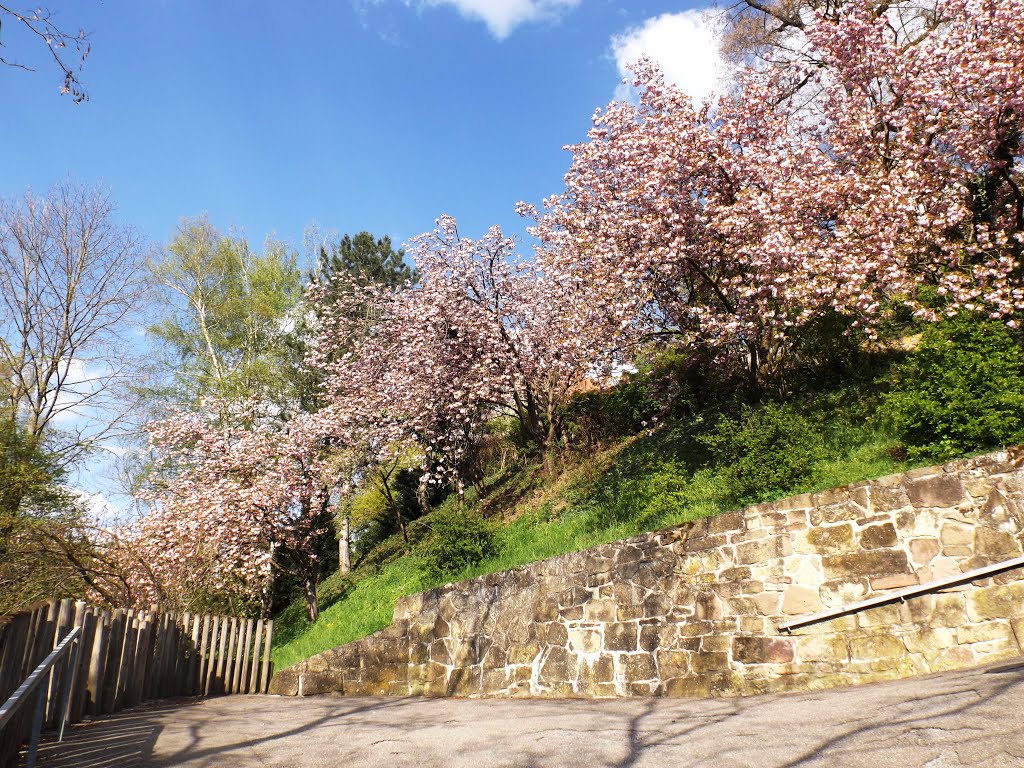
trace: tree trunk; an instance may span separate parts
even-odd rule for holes
[[[319,616],[319,611],[316,592],[317,584],[317,576],[315,568],[306,571],[304,578],[304,587],[307,617],[310,623],[315,623]]]
[[[340,521],[338,536],[339,558],[339,575],[344,576],[351,571],[350,548],[350,519],[346,514]]]
[[[417,487],[417,501],[421,515],[425,515],[429,513],[430,510],[428,498],[428,493],[429,489],[425,474],[420,476]]]

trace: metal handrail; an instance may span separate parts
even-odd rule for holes
[[[908,598],[971,582],[1003,573],[1024,566],[1024,556],[975,569],[970,571],[924,584],[893,591],[838,608],[803,616],[789,622],[778,625],[778,631],[789,632],[794,629],[854,613],[870,608],[895,602],[903,602]]]
[[[47,687],[42,685],[53,668],[66,656],[67,660],[64,670],[62,692],[58,714],[58,740],[62,740],[67,716],[70,688],[77,657],[78,643],[81,627],[75,625],[0,708],[0,729],[4,728],[19,709],[35,690],[39,688],[29,748],[26,758],[26,768],[34,768],[45,711]]]

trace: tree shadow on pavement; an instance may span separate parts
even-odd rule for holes
[[[173,702],[163,702],[121,714],[103,717],[66,727],[64,741],[58,742],[56,732],[44,732],[40,745],[37,764],[40,768],[145,768],[149,763],[155,743],[162,729],[159,719],[162,714],[188,705],[178,700]]]

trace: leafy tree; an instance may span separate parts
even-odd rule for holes
[[[151,265],[152,276],[161,290],[157,298],[161,318],[149,330],[163,347],[165,380],[153,390],[171,403],[190,404],[209,396],[227,400],[263,397],[280,404],[293,396],[283,370],[285,359],[283,344],[301,295],[301,278],[295,253],[277,241],[267,240],[263,254],[253,253],[245,239],[226,235],[215,229],[205,217],[183,221],[173,239]]]
[[[1003,324],[963,315],[926,329],[917,350],[896,370],[892,389],[886,398],[884,409],[912,457],[943,461],[969,453],[1024,441],[1024,350]]]
[[[405,250],[395,250],[388,235],[378,238],[366,231],[361,231],[354,236],[344,235],[340,241],[321,247],[316,270],[310,275],[310,279],[330,281],[333,276],[342,275],[349,277],[358,285],[374,284],[396,288],[406,283],[416,283],[418,273],[404,261]]]
[[[721,360],[744,366],[752,394],[792,376],[793,350],[830,315],[842,320],[837,326],[872,334],[889,307],[905,305],[927,320],[938,316],[921,298],[922,285],[941,297],[944,311],[966,310],[1012,321],[1024,310],[1024,179],[1021,172],[1024,99],[1017,78],[1001,74],[1024,72],[1024,20],[1012,0],[940,0],[933,8],[942,25],[921,27],[921,39],[908,46],[905,31],[868,0],[847,0],[838,12],[801,20],[802,58],[743,70],[739,92],[699,108],[646,60],[636,66],[640,104],[613,103],[595,117],[588,141],[575,145],[564,194],[548,199],[534,231],[543,240],[538,259],[547,277],[587,290],[593,323],[611,323],[623,338],[672,338],[685,347],[708,345]]]
[[[766,403],[757,408],[743,407],[738,419],[721,417],[711,432],[700,437],[726,478],[727,491],[732,500],[739,503],[759,502],[795,491],[812,479],[816,463],[826,458],[824,438],[807,420],[788,406]]]

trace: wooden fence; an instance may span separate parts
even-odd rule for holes
[[[0,703],[4,702],[74,626],[82,627],[66,706],[67,722],[80,722],[84,717],[114,713],[148,700],[172,697],[266,692],[272,672],[270,660],[273,621],[185,613],[180,615],[150,611],[107,610],[65,600],[46,602],[24,613],[0,617]],[[0,733],[0,768],[12,764],[31,726],[32,707],[25,708]],[[48,682],[45,722],[51,726],[58,718],[60,687],[56,673]]]

